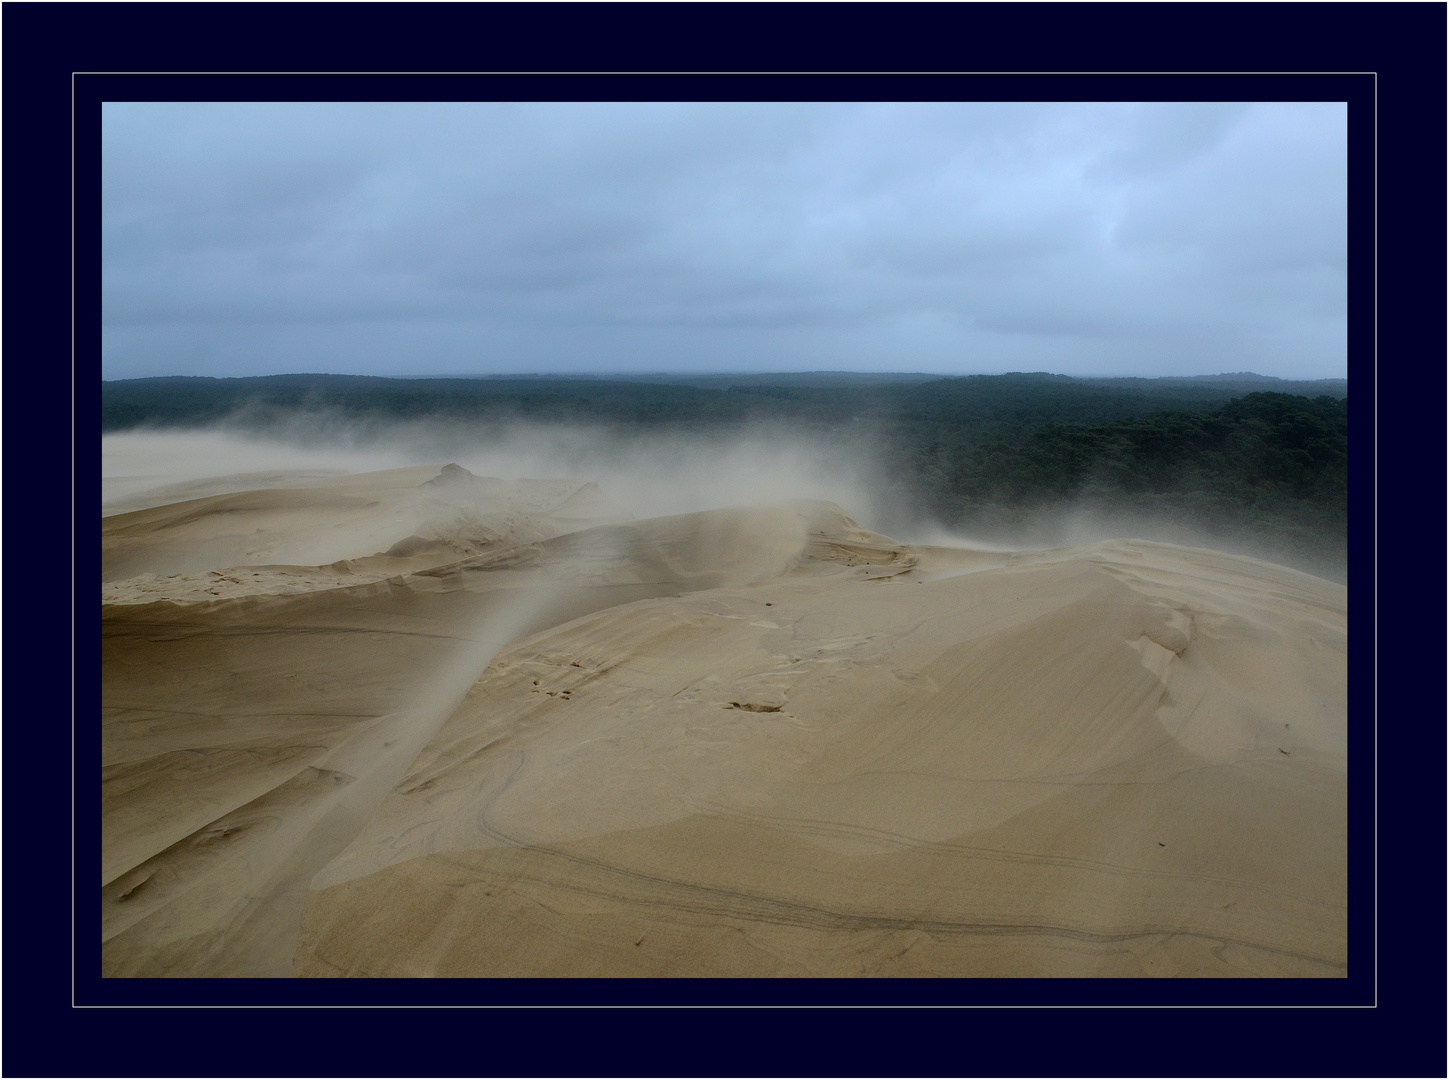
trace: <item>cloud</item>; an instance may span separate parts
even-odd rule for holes
[[[1251,368],[1279,375],[1344,375],[1346,367],[1346,108],[1340,104],[555,103],[311,104],[110,103],[103,110],[103,372],[106,378],[165,373],[238,374],[299,369],[403,374],[460,371],[828,367],[964,371],[1044,367],[1167,374],[1186,355],[1196,371]]]

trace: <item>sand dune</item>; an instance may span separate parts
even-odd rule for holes
[[[221,490],[103,516],[103,965],[106,975],[500,976],[545,975],[1342,976],[1346,971],[1346,588],[1269,563],[1130,539],[1035,554],[905,545],[861,528],[837,505],[809,501],[621,522],[605,492],[583,481],[507,481],[431,466],[346,477],[298,477],[258,491]]]
[[[110,603],[197,600],[271,592],[290,592],[357,584],[454,562],[469,556],[541,540],[614,519],[593,483],[565,480],[504,480],[476,476],[451,463],[316,480],[304,475],[283,486],[254,490],[231,490],[248,477],[231,477],[152,489],[134,501],[146,501],[157,492],[181,491],[191,495],[216,487],[220,492],[107,515],[102,520],[103,602]],[[280,474],[267,474],[273,482],[286,480]]]

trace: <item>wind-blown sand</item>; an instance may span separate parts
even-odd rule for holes
[[[501,481],[438,465],[351,476],[222,478],[169,491],[118,485],[103,520],[103,968],[105,975],[616,976],[1343,976],[1346,972],[1346,588],[1271,563],[1131,539],[1034,554],[904,545],[859,528],[839,506],[813,501],[628,521],[585,481]]]

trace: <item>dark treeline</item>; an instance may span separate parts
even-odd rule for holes
[[[1206,412],[1173,411],[1097,423],[1044,422],[1031,427],[959,428],[917,421],[892,447],[915,479],[922,502],[941,521],[1009,529],[1048,510],[1068,508],[1111,516],[1173,521],[1205,537],[1239,541],[1249,549],[1343,581],[1346,573],[1347,493],[1347,400],[1326,395],[1310,398],[1271,392],[1254,392]]]
[[[523,377],[411,379],[302,375],[234,379],[164,378],[102,383],[102,429],[107,432],[143,427],[197,427],[223,423],[260,432],[289,427],[299,413],[322,409],[343,422],[375,427],[413,420],[466,424],[518,421],[599,424],[626,434],[668,429],[719,431],[758,421],[783,423],[804,436],[874,440],[904,500],[950,527],[1009,533],[1064,509],[1172,520],[1205,536],[1240,540],[1246,547],[1342,580],[1346,569],[1347,479],[1347,383],[1343,380],[1295,383],[1248,375],[1187,379],[1088,379],[1024,374],[952,378],[815,374],[624,379]]]

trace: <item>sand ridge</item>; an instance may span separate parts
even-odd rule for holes
[[[745,507],[639,521],[610,519],[606,494],[586,482],[504,482],[433,466],[247,493],[224,493],[104,518],[105,534],[133,565],[156,566],[103,588],[103,967],[109,975],[1343,975],[1346,970],[1346,588],[1271,563],[1130,539],[1042,553],[899,545],[824,502]],[[355,525],[344,557],[314,566],[240,563],[165,575],[188,558],[215,558],[264,517],[274,545],[305,544],[333,517]]]
[[[475,476],[453,463],[322,479],[307,474],[284,486],[233,491],[247,476],[183,484],[179,489],[193,494],[211,487],[228,490],[108,515],[102,521],[103,603],[196,602],[255,594],[291,593],[364,584],[621,519],[605,505],[593,482],[562,480],[505,480]]]

